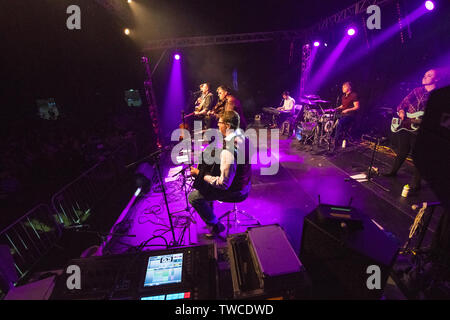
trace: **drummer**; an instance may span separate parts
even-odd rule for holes
[[[296,100],[291,97],[290,96],[288,91],[284,91],[282,94],[282,98],[283,98],[282,102],[282,106],[277,108],[277,109],[280,113],[277,119],[276,124],[278,128],[280,128],[282,123],[287,120],[290,116],[292,116],[294,112],[295,101]]]
[[[343,94],[341,104],[336,110],[342,115],[338,121],[338,123],[335,134],[335,147],[339,145],[342,138],[342,134],[344,130],[348,130],[354,121],[356,114],[360,107],[359,99],[357,93],[352,90],[352,84],[349,82],[345,82],[342,86],[342,90]]]

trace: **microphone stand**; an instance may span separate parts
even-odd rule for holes
[[[390,190],[373,180],[372,174],[374,162],[375,160],[375,155],[377,151],[377,149],[380,144],[381,138],[378,137],[374,138],[364,135],[363,134],[363,139],[365,138],[370,141],[372,142],[374,141],[371,141],[375,139],[374,146],[371,158],[367,175],[367,181],[372,183],[383,190],[387,192],[390,192]],[[350,179],[346,178],[347,182]]]
[[[159,149],[145,157],[126,166],[126,168],[130,167],[137,164],[149,159],[154,160],[154,166],[158,175],[158,179],[160,183],[167,212],[169,219],[170,227],[172,235],[173,241],[173,245],[175,246],[179,245],[176,240],[173,224],[172,217],[169,207],[166,190],[164,185],[164,181],[162,177],[160,165],[160,156],[163,151],[168,150],[168,149],[169,148],[166,147]]]
[[[177,246],[179,245],[176,240],[173,223],[172,219],[172,215],[171,215],[167,198],[167,194],[165,188],[164,183],[161,172],[160,163],[160,153],[156,154],[157,159],[155,161],[155,165],[158,176],[160,182],[161,188],[163,195],[166,208],[169,219],[170,226],[173,240],[173,246]]]

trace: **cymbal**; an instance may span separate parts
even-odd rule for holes
[[[320,99],[320,96],[316,95],[304,95],[303,97],[307,98],[308,99]]]
[[[311,101],[309,99],[303,98],[301,97],[299,100],[299,102],[306,104],[311,104]]]
[[[330,103],[330,101],[322,100],[313,100],[310,102],[317,103]]]

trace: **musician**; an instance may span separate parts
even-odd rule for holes
[[[336,128],[335,137],[335,148],[340,144],[341,135],[344,130],[348,130],[352,123],[354,122],[355,116],[360,107],[359,99],[357,93],[353,91],[351,82],[346,82],[342,85],[342,89],[343,95],[341,101],[341,105],[335,110],[340,113],[340,117]]]
[[[239,114],[240,120],[240,124],[241,128],[245,129],[247,125],[240,102],[231,92],[230,88],[224,85],[222,85],[217,88],[217,92],[219,100],[215,106],[212,111],[208,112],[208,115],[213,118],[217,119],[226,111],[235,111]]]
[[[249,157],[246,150],[249,150],[248,141],[240,128],[240,115],[235,111],[224,111],[220,117],[218,123],[219,129],[224,137],[224,147],[220,152],[220,174],[215,176],[206,174],[203,178],[204,182],[213,188],[197,190],[192,191],[189,196],[190,203],[212,231],[206,236],[214,236],[220,234],[225,228],[214,214],[212,204],[214,200],[231,201],[241,201],[246,198],[250,190],[251,184],[251,166]],[[191,175],[197,177],[200,173],[199,169],[191,167]],[[242,164],[236,161],[240,159],[245,159]]]
[[[397,112],[400,119],[404,120],[407,113],[414,113],[420,111],[424,111],[431,91],[437,88],[438,83],[441,77],[437,69],[431,69],[426,72],[422,80],[422,86],[414,89],[404,98],[397,108]],[[389,173],[382,174],[387,177],[392,177],[396,176],[398,171],[410,152],[414,147],[416,139],[417,133],[405,130],[401,130],[396,134],[398,138],[398,151],[391,169]],[[410,190],[412,192],[420,190],[420,185],[421,179],[420,174],[416,167],[414,167],[414,175]]]
[[[277,110],[281,112],[280,113],[277,120],[277,126],[280,127],[282,123],[292,115],[294,111],[295,99],[291,98],[288,91],[284,91],[282,94],[282,99],[283,97],[282,103],[283,103],[281,107],[277,108]]]
[[[207,113],[212,109],[213,101],[213,95],[210,91],[210,83],[204,83],[200,85],[201,96],[197,99],[194,114],[195,119],[203,119],[203,128],[206,129],[210,128],[210,118]]]

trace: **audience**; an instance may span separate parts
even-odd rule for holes
[[[7,137],[0,141],[0,230],[8,223],[19,217],[34,206],[43,202],[48,204],[50,196],[99,161],[105,158],[134,133],[108,125],[109,121],[105,121],[105,125],[89,127],[79,122],[65,119],[54,121],[38,120],[34,119],[28,123],[24,121],[9,125]]]

